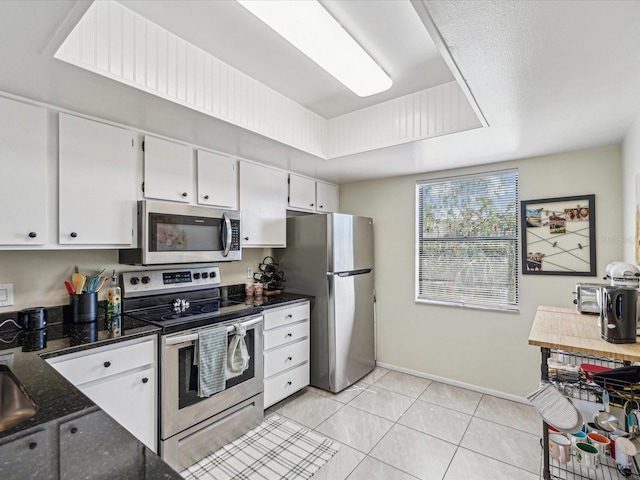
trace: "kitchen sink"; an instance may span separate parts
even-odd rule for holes
[[[6,365],[0,365],[0,432],[15,426],[32,417],[37,412],[37,406],[26,391],[24,387],[18,379]]]

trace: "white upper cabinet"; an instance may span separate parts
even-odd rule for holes
[[[242,213],[241,234],[243,247],[286,247],[287,177],[287,173],[282,171],[256,164],[240,161],[239,202]]]
[[[0,98],[0,160],[4,168],[0,180],[0,219],[0,245],[43,245],[47,239],[47,196],[48,186],[47,163],[47,113],[45,109],[2,98]]]
[[[317,211],[320,212],[329,213],[338,212],[339,204],[339,193],[338,186],[318,181],[316,184],[316,201]]]
[[[131,245],[133,240],[134,217],[136,196],[136,153],[132,131],[61,113],[59,117],[59,243],[83,245]]]
[[[144,197],[149,198],[189,203],[194,200],[194,182],[193,147],[145,135],[144,144]]]
[[[309,178],[293,174],[289,174],[289,192],[288,209],[299,211],[329,213],[338,211],[338,186],[322,182]]]
[[[306,211],[315,212],[316,208],[316,189],[315,180],[293,174],[289,174],[289,207]]]
[[[231,209],[237,209],[238,184],[237,179],[237,160],[233,158],[202,150],[197,150],[197,192],[198,190],[197,203],[199,204]]]

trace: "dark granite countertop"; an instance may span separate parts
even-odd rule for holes
[[[126,316],[122,317],[121,331],[116,337],[107,329],[103,319],[90,323],[68,324],[63,319],[63,307],[47,308],[48,320],[46,331],[23,332],[9,322],[0,328],[0,357],[10,354],[10,367],[38,407],[36,414],[29,419],[0,433],[0,479],[44,478],[91,478],[180,479],[181,477],[156,455],[99,408],[46,362],[47,358],[159,333],[159,328]],[[269,296],[245,298],[240,286],[233,286],[226,291],[229,296],[242,297],[249,308],[267,309],[313,300],[309,296],[287,293]],[[75,429],[84,435],[84,441],[75,448],[61,448],[65,439],[62,425],[72,424],[82,425]],[[46,456],[48,464],[44,465],[33,459],[39,458],[32,450],[34,444],[43,444],[42,438],[48,439],[43,445],[56,445],[49,448],[54,457]],[[16,314],[0,314],[0,324],[11,318],[17,321]],[[123,450],[126,446],[129,461],[122,461]],[[34,436],[42,439],[38,442],[32,441]],[[74,469],[69,470],[68,465],[73,465]]]

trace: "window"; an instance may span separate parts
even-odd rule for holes
[[[518,311],[518,259],[517,236],[518,173],[515,169],[476,175],[455,177],[417,182],[416,189],[416,262],[416,301],[469,307]]]

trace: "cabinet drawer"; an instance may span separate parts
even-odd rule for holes
[[[264,390],[265,408],[266,408],[291,395],[309,384],[309,364],[306,363],[269,379],[265,380]]]
[[[309,336],[309,320],[304,320],[306,321],[269,330],[264,332],[264,350],[268,350],[285,344],[291,342],[296,341]]]
[[[290,344],[265,353],[264,362],[264,377],[266,378],[279,373],[303,362],[308,362],[309,358],[309,339]]]
[[[264,313],[264,329],[266,330],[301,321],[309,318],[309,302],[306,303],[290,307],[274,310],[266,310]]]
[[[116,344],[89,351],[90,353],[80,352],[84,354],[68,359],[61,357],[51,358],[48,363],[75,386],[146,365],[155,364],[155,351],[153,338],[145,341],[132,344]]]

